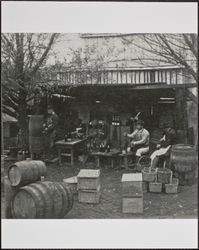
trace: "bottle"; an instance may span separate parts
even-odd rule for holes
[[[22,151],[22,159],[25,160],[25,151]]]
[[[110,151],[110,145],[108,143],[107,148],[106,152],[107,151],[108,154]]]

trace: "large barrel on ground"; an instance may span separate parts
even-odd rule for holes
[[[35,182],[39,180],[41,176],[46,176],[47,170],[45,163],[43,161],[33,160],[34,161],[28,160],[24,160],[26,161],[21,161],[14,164],[9,167],[8,172],[8,177],[10,181],[12,186],[16,186],[17,187],[22,186]]]
[[[38,153],[36,154],[42,153],[43,149],[44,142],[43,141],[43,133],[42,135],[44,120],[44,116],[42,115],[33,115],[29,116],[29,142],[30,152],[33,153]]]
[[[177,172],[182,172],[184,173],[189,172],[195,169],[196,167],[196,147],[195,147],[191,145],[181,144],[176,144],[178,145],[173,145],[171,151],[171,157],[170,159],[172,164]]]
[[[197,158],[196,147],[191,145],[185,144],[176,144],[178,145],[173,145],[171,151],[171,159],[170,157],[171,163],[171,167],[176,177],[179,178],[179,184],[182,185],[192,184],[196,176],[197,160]]]
[[[63,183],[55,182],[50,182],[47,181],[43,182],[39,182],[22,187],[18,191],[15,195],[12,202],[12,212],[13,218],[20,219],[34,219],[38,218],[42,219],[47,218],[45,219],[56,218],[62,218],[72,209],[73,203],[73,196],[72,191],[70,187]]]
[[[17,191],[17,188],[12,186],[11,185],[11,184],[7,176],[5,176],[4,179],[4,199],[5,197],[4,202],[4,208],[5,218],[7,219],[12,218],[11,207],[11,203],[14,196]]]

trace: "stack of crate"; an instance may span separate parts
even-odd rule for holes
[[[78,197],[78,201],[82,203],[99,203],[100,199],[101,192],[100,181],[100,170],[90,169],[81,169],[78,175],[77,174],[77,179]]]
[[[143,186],[142,179],[142,174],[140,173],[130,173],[128,174],[123,174],[121,182],[122,182],[122,212],[125,213],[143,213],[143,193],[142,184]]]

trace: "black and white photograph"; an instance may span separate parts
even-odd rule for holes
[[[112,32],[63,32],[1,32],[1,135],[1,218],[10,220],[27,219],[57,219],[61,220],[84,219],[123,219],[127,220],[146,219],[198,219],[198,76],[197,72],[198,54],[198,33]]]

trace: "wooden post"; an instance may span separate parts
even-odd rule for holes
[[[187,117],[186,102],[186,93],[185,89],[175,89],[176,107],[176,128],[182,130],[183,130],[184,138],[184,143],[187,143],[188,139],[187,137],[188,125]]]

